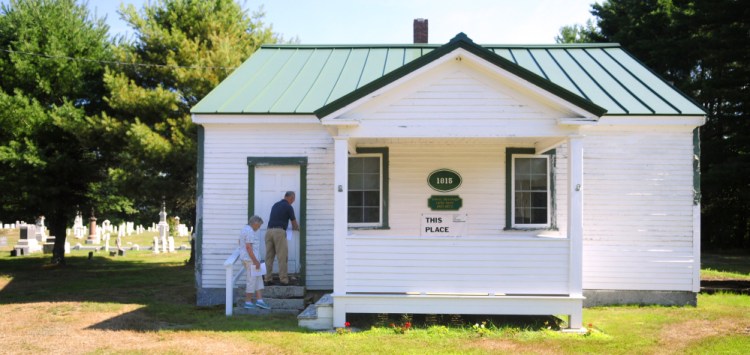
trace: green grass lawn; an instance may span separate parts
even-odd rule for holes
[[[750,280],[750,255],[742,253],[724,254],[702,253],[702,266],[701,275],[702,279],[719,280],[733,279],[738,280]]]
[[[5,341],[27,352],[49,352],[70,346],[72,352],[117,353],[173,353],[180,354],[221,351],[225,345],[228,352],[285,353],[570,353],[644,354],[659,353],[741,354],[750,349],[750,297],[730,294],[699,295],[697,307],[642,307],[632,306],[584,308],[584,322],[592,331],[586,335],[560,333],[537,323],[503,322],[503,318],[492,318],[482,330],[474,319],[427,325],[418,323],[404,334],[397,334],[386,324],[375,325],[352,318],[352,326],[361,331],[342,334],[311,331],[297,327],[296,316],[290,315],[224,317],[224,307],[195,307],[194,267],[185,265],[190,253],[154,254],[148,251],[130,252],[123,257],[110,257],[99,252],[89,261],[85,251],[71,253],[66,268],[48,265],[48,255],[12,258],[5,253],[0,257],[0,310],[8,326],[0,324],[0,333]],[[63,332],[76,341],[61,342],[50,337],[28,337],[39,326]],[[732,272],[747,276],[746,272],[736,268],[726,268]],[[88,342],[84,339],[100,338],[101,342]],[[108,342],[109,338],[122,340]]]

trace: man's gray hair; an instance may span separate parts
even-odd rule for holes
[[[285,196],[284,194],[284,198],[290,197],[291,196],[295,196],[295,192],[293,191],[286,191]]]
[[[254,215],[249,218],[249,224],[257,224],[255,223],[263,224],[263,222],[262,218],[256,215]]]

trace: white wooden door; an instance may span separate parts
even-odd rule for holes
[[[261,228],[261,258],[265,260],[265,234],[270,216],[271,206],[283,198],[286,191],[294,191],[297,197],[292,205],[298,222],[300,214],[299,206],[300,194],[300,167],[297,165],[283,165],[279,166],[256,166],[255,171],[255,197],[254,201],[255,211],[251,212],[261,217],[265,221]],[[299,231],[293,231],[292,240],[288,241],[289,256],[288,257],[288,273],[299,273],[300,269],[299,257],[300,245]],[[273,272],[278,272],[278,261],[274,260]],[[286,229],[291,231],[291,223]]]

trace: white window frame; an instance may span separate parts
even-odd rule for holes
[[[383,159],[383,155],[379,153],[362,153],[358,154],[354,154],[349,156],[349,158],[362,158],[377,157],[379,161],[379,214],[377,222],[357,223],[348,223],[348,214],[347,217],[347,223],[348,227],[353,228],[374,228],[383,226]],[[347,188],[347,214],[349,206],[348,199],[349,188]],[[347,171],[347,175],[350,173]]]
[[[550,228],[551,224],[552,194],[551,196],[551,174],[550,157],[547,155],[523,154],[513,154],[511,158],[511,197],[510,195],[511,203],[511,224],[512,228],[521,229],[531,229]],[[545,159],[547,168],[546,175],[546,187],[547,197],[546,210],[547,214],[546,218],[547,222],[546,224],[517,224],[515,221],[515,213],[516,209],[515,202],[516,187],[515,180],[515,173],[516,159],[519,158],[532,158]]]

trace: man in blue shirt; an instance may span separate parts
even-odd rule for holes
[[[267,231],[265,236],[266,252],[266,257],[265,259],[267,270],[265,281],[270,284],[272,279],[274,257],[278,257],[279,273],[279,278],[281,285],[288,285],[289,281],[288,274],[288,246],[286,236],[286,231],[289,221],[291,221],[292,229],[299,230],[299,226],[296,220],[292,205],[295,200],[295,192],[291,191],[287,191],[283,199],[273,205],[271,211],[267,227]]]

